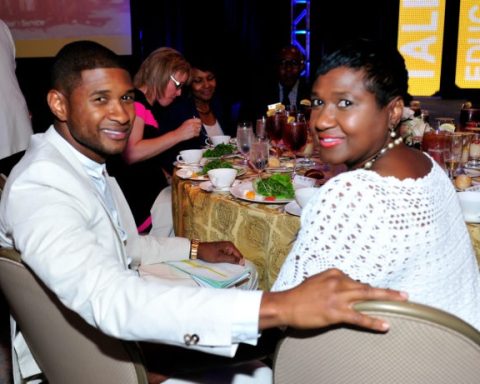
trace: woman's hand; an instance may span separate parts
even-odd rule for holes
[[[201,130],[202,124],[201,120],[197,118],[192,118],[187,120],[186,120],[174,131],[182,138],[182,142],[183,141],[199,136]]]

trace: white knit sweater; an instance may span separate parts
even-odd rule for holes
[[[379,287],[388,287],[408,292],[410,300],[440,308],[456,315],[480,329],[480,275],[474,252],[454,188],[443,170],[433,161],[431,173],[420,179],[410,179],[400,180],[394,177],[383,177],[374,172],[361,169],[340,174],[327,182],[303,209],[298,237],[280,272],[272,290],[283,290],[297,285],[309,276],[333,267],[339,268],[354,279]]]

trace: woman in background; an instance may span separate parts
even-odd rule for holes
[[[172,229],[173,223],[171,212],[171,191],[169,186],[168,177],[163,168],[161,153],[181,142],[190,139],[199,135],[201,126],[200,120],[190,116],[169,132],[162,131],[161,124],[162,109],[171,104],[182,92],[182,87],[188,82],[191,68],[189,63],[180,52],[168,47],[163,47],[154,51],[144,60],[134,78],[134,84],[136,88],[136,96],[135,106],[136,116],[130,137],[126,148],[121,159],[116,159],[109,164],[109,170],[117,179],[132,210],[139,232],[165,236],[173,235]]]
[[[398,136],[397,130],[402,114],[408,87],[408,75],[403,58],[397,50],[391,47],[384,47],[369,40],[357,40],[324,57],[317,72],[312,91],[311,127],[318,140],[319,154],[323,161],[333,164],[345,163],[349,170],[330,179],[303,208],[299,235],[279,274],[272,289],[284,290],[297,285],[309,276],[329,268],[339,268],[353,279],[377,286],[408,291],[410,300],[442,309],[461,318],[480,330],[480,277],[474,252],[454,187],[443,170],[429,155],[405,145]]]
[[[183,94],[179,97],[165,110],[162,119],[162,128],[167,131],[175,129],[183,120],[193,116],[198,117],[202,125],[200,136],[179,143],[170,149],[162,155],[164,167],[172,172],[173,170],[173,163],[179,151],[186,149],[200,148],[205,146],[207,137],[218,135],[226,135],[235,136],[235,131],[232,119],[231,106],[223,101],[225,99],[220,94],[217,84],[217,75],[218,71],[214,61],[210,55],[204,53],[195,58],[190,60],[192,66],[191,71],[190,81]]]

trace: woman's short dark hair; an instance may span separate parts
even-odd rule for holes
[[[120,57],[111,50],[100,44],[92,41],[83,40],[73,42],[66,45],[57,53],[52,69],[51,76],[51,84],[53,88],[60,90],[67,95],[81,82],[81,71],[99,68],[116,68],[127,69],[120,59]]]
[[[395,47],[384,45],[381,43],[366,39],[356,39],[345,44],[341,47],[323,57],[317,70],[316,77],[325,74],[331,70],[340,67],[344,67],[365,71],[365,87],[375,95],[377,103],[380,107],[384,107],[395,97],[400,96],[405,100],[408,96],[408,72],[406,68],[404,59]]]

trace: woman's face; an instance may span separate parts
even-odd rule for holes
[[[352,169],[360,167],[373,156],[387,143],[389,136],[389,124],[392,114],[394,102],[390,102],[386,107],[381,108],[377,105],[374,94],[367,90],[364,83],[364,71],[351,69],[346,67],[338,67],[317,78],[312,89],[312,108],[310,124],[316,138],[322,160],[332,164],[345,164]]]
[[[176,71],[172,76],[174,79],[170,78],[164,91],[164,95],[157,98],[157,102],[164,107],[170,105],[174,101],[176,97],[180,96],[184,85],[188,78],[188,74],[184,72]]]
[[[194,68],[192,70],[192,75],[191,88],[193,96],[197,99],[207,102],[211,100],[214,94],[216,87],[216,79],[215,74],[209,71],[204,71]]]

